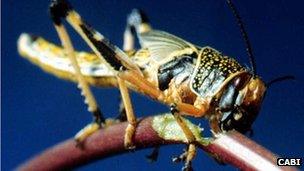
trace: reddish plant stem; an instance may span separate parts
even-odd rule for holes
[[[62,170],[71,169],[99,159],[127,152],[129,151],[124,148],[124,134],[127,123],[120,123],[101,130],[86,139],[82,149],[76,147],[73,139],[70,139],[63,142],[50,148],[21,165],[16,169],[19,170],[25,171],[36,170]],[[296,168],[290,167],[278,167],[276,164],[277,157],[269,151],[242,135],[234,131],[229,133],[220,135],[209,145],[205,146],[198,144],[198,147],[211,154],[218,157],[224,162],[232,165],[242,170],[267,170],[271,169],[284,170],[297,170]],[[149,117],[141,120],[136,130],[136,133],[134,137],[134,142],[136,146],[136,150],[156,146],[170,144],[182,143],[182,142],[163,140],[152,127],[152,121],[153,117]]]

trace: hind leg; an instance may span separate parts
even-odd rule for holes
[[[133,111],[128,91],[124,80],[120,77],[119,73],[126,69],[130,71],[137,77],[143,80],[142,74],[139,68],[129,57],[129,56],[117,47],[109,42],[104,36],[95,30],[83,21],[79,14],[75,11],[67,1],[61,0],[54,0],[50,8],[51,15],[55,25],[55,27],[62,27],[61,23],[61,19],[66,19],[68,22],[79,34],[87,43],[90,46],[97,56],[106,61],[109,66],[116,74],[123,102],[125,107],[127,119],[129,123],[128,127],[126,128],[125,141],[125,146],[128,148],[133,147],[132,138],[135,131],[136,123],[136,118]],[[84,135],[82,131],[80,135]]]
[[[89,124],[79,132],[76,134],[75,139],[78,143],[82,142],[84,139],[99,129],[104,122],[105,124],[105,120],[99,107],[95,99],[94,95],[93,95],[87,82],[84,78],[82,74],[76,58],[75,55],[73,46],[71,42],[68,34],[66,31],[65,27],[59,22],[54,22],[54,25],[63,46],[65,50],[67,55],[69,58],[74,69],[75,75],[77,78],[78,82],[78,86],[81,91],[81,93],[84,97],[85,98],[85,102],[88,106],[88,110],[92,113],[94,118],[93,122]]]

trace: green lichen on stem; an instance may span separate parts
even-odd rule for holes
[[[167,113],[167,114],[158,115],[153,118],[152,125],[153,129],[157,132],[160,137],[166,140],[170,141],[181,141],[185,143],[187,143],[188,142],[185,135],[181,128],[176,121],[172,114]],[[203,145],[207,145],[213,140],[210,138],[204,138],[202,132],[203,132],[203,128],[199,127],[199,126],[192,123],[188,120],[184,118],[183,119],[187,126],[188,126],[195,137],[197,142]]]

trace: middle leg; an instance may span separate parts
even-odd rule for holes
[[[183,168],[183,170],[188,171],[192,170],[192,161],[194,158],[196,154],[196,147],[194,143],[195,143],[196,139],[194,135],[184,121],[182,116],[180,114],[180,110],[179,112],[175,104],[174,104],[172,105],[171,106],[171,112],[178,124],[181,128],[188,141],[188,149],[182,154],[178,157],[173,159],[173,161],[185,161],[185,165]]]

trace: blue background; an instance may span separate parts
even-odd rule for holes
[[[19,56],[16,49],[16,41],[21,32],[27,32],[40,35],[53,42],[60,43],[47,13],[48,1],[33,0],[29,1],[15,0],[2,1],[2,49],[1,54],[2,66],[2,132],[2,170],[10,170],[30,157],[46,148],[72,136],[87,123],[91,121],[91,117],[86,108],[75,84],[60,80],[43,72],[38,68]],[[304,77],[303,73],[304,65],[303,33],[304,29],[303,1],[255,0],[257,1],[238,1],[236,4],[245,22],[255,53],[258,73],[267,81],[281,75],[292,74],[297,77],[297,81],[288,81],[277,84],[270,88],[265,99],[260,115],[253,126],[255,133],[253,139],[273,152],[285,157],[304,157],[304,108]],[[126,15],[135,7],[143,8],[149,16],[154,27],[172,33],[201,46],[211,46],[231,56],[236,56],[241,63],[248,63],[243,41],[232,15],[224,1],[215,1],[211,0],[184,2],[164,1],[94,1],[72,1],[74,6],[84,18],[114,43],[121,47]],[[171,164],[171,156],[181,153],[184,146],[175,145],[161,148],[159,161],[153,164],[146,162],[144,156],[150,153],[150,149],[113,157],[81,167],[79,170],[90,170],[94,169],[105,170],[125,170],[180,170],[181,164]],[[119,90],[94,88],[94,92],[103,111],[109,117],[116,117],[118,101]],[[136,113],[141,116],[168,111],[167,107],[152,101],[140,95],[133,93],[132,97]],[[196,170],[232,170],[232,166],[220,166],[200,150],[193,164]],[[76,48],[88,50],[88,48],[73,30],[71,36]],[[199,120],[204,123],[204,119]]]

